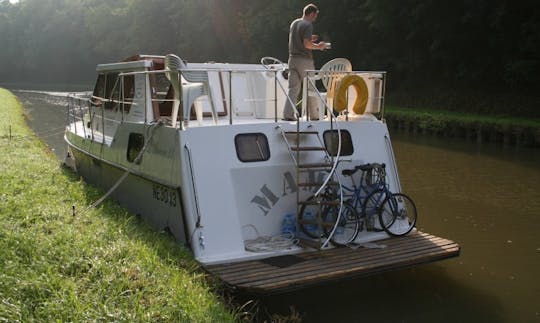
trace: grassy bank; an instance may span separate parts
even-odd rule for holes
[[[479,142],[501,142],[507,144],[527,146],[540,147],[540,119],[529,118],[485,116],[485,115],[446,111],[409,108],[402,108],[394,106],[386,106],[385,111],[385,117],[390,128],[408,132],[440,135],[452,137],[460,137],[470,139]]]
[[[10,92],[0,89],[0,227],[0,321],[172,321],[213,322],[234,321],[234,315],[213,292],[215,288],[186,249],[176,243],[165,234],[156,232],[113,202],[106,202],[97,209],[85,211],[85,207],[100,197],[101,192],[86,185],[75,175],[59,166],[56,159],[26,126],[21,105]]]

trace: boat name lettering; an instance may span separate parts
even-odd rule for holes
[[[175,190],[161,185],[155,184],[154,183],[152,192],[153,191],[152,195],[155,200],[162,202],[172,207],[176,207],[177,203],[177,197],[176,192]]]
[[[256,195],[252,198],[250,202],[255,204],[262,212],[264,216],[268,215],[273,206],[278,202],[280,198],[285,196],[289,194],[296,193],[298,189],[298,187],[295,179],[291,172],[285,172],[283,175],[282,187],[281,188],[281,194],[276,192],[269,188],[267,184],[263,184],[259,191],[260,191],[261,195]],[[309,172],[308,177],[311,182],[315,177],[319,178],[324,177],[324,173],[313,171],[314,172]],[[303,190],[310,190],[310,187],[304,187]]]

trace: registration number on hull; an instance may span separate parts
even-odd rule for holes
[[[164,186],[156,184],[154,184],[153,187],[152,191],[152,195],[154,199],[168,205],[168,206],[172,207],[176,207],[177,205],[177,191],[171,188]]]

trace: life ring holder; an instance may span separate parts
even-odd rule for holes
[[[334,94],[333,103],[333,107],[338,113],[348,108],[347,99],[347,92],[349,87],[353,86],[356,92],[356,98],[353,107],[353,112],[359,115],[363,114],[365,112],[368,100],[368,88],[366,83],[363,78],[358,75],[350,74],[346,75],[337,82],[336,89]]]

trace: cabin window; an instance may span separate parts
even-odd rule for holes
[[[248,134],[240,134],[235,137],[235,141],[236,151],[238,157],[240,161],[245,162],[250,162],[265,161],[270,158],[270,152],[267,138],[264,134],[260,133],[250,133]]]
[[[105,96],[105,74],[99,74],[97,79],[96,82],[94,90],[92,95],[91,102],[93,106],[101,106]]]
[[[104,106],[104,108],[110,110],[118,108],[119,88],[121,88],[117,85],[118,79],[118,73],[109,73],[107,74],[99,74],[96,83],[93,93],[91,102],[93,106]]]
[[[338,151],[339,139],[337,130],[329,130],[324,132],[323,136],[326,149],[331,156],[337,156]],[[342,143],[340,154],[342,156],[347,156],[352,155],[354,151],[351,137],[350,133],[346,130],[341,130],[341,145]]]
[[[109,73],[106,75],[105,94],[106,99],[105,104],[105,109],[112,110],[118,108],[119,92],[119,84],[116,84],[119,82],[117,73]]]
[[[153,100],[157,101],[158,107],[158,111],[160,116],[172,116],[172,108],[173,104],[172,100],[174,95],[172,87],[170,82],[164,74],[155,74],[153,81]]]
[[[104,98],[105,90],[105,75],[103,74],[99,74],[96,83],[93,93],[93,96],[101,98]]]
[[[137,157],[142,150],[144,146],[144,137],[142,134],[134,133],[130,133],[128,142],[127,155],[127,160],[130,162],[134,162]],[[140,164],[140,159],[139,162]]]
[[[155,74],[155,97],[158,101],[162,101],[166,99],[171,86],[170,82],[164,74]]]
[[[134,75],[127,75],[123,77],[123,101],[122,99],[123,109],[124,113],[129,113],[132,104],[134,99],[135,92],[135,88]]]

